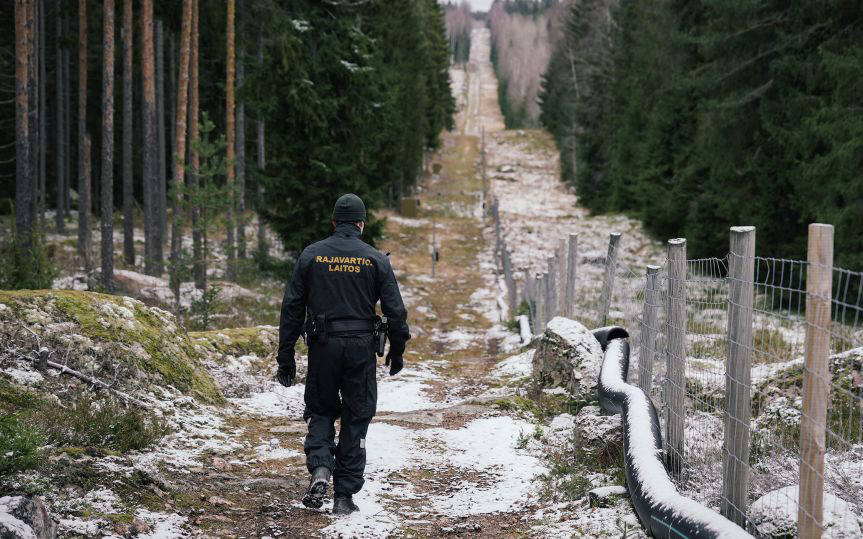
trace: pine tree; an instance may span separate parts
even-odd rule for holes
[[[184,0],[183,5],[179,71],[177,94],[176,123],[176,150],[172,191],[172,204],[173,210],[171,248],[171,287],[178,305],[180,300],[181,244],[183,231],[182,222],[182,202],[185,167],[188,103],[190,51],[192,24],[192,0]]]
[[[123,155],[122,173],[123,177],[123,226],[124,238],[123,249],[125,263],[132,268],[135,263],[134,230],[134,212],[133,145],[133,15],[132,0],[124,0],[122,29],[123,51],[123,118],[122,133]]]
[[[64,177],[65,149],[63,120],[65,116],[63,108],[64,103],[63,76],[63,50],[61,46],[63,38],[63,29],[61,13],[61,0],[54,0],[55,20],[55,109],[55,143],[56,157],[55,161],[56,193],[55,203],[56,207],[55,224],[57,232],[61,234],[65,233],[65,197],[69,195],[65,187],[68,179]]]
[[[33,225],[30,208],[32,204],[33,192],[33,177],[32,160],[30,156],[32,139],[30,132],[33,127],[30,122],[30,96],[32,92],[30,86],[32,79],[30,72],[34,67],[30,62],[30,55],[32,25],[31,8],[32,0],[15,0],[15,49],[16,61],[15,68],[16,106],[15,110],[16,142],[16,180],[15,229],[18,256],[25,260],[31,252],[33,244]]]
[[[145,271],[150,275],[161,275],[163,268],[162,244],[158,236],[156,186],[158,179],[157,165],[158,161],[156,123],[156,103],[153,13],[153,0],[141,0],[141,59],[142,81],[142,125],[143,135],[142,145],[145,246]]]
[[[79,72],[78,95],[78,133],[79,147],[78,234],[78,252],[83,262],[84,268],[88,272],[92,269],[91,256],[91,192],[89,163],[90,157],[86,142],[90,138],[86,128],[87,108],[87,0],[79,0],[78,20],[79,40],[78,60]]]
[[[102,125],[101,190],[101,278],[103,288],[108,292],[113,292],[113,256],[114,252],[113,233],[113,179],[114,157],[114,66],[115,62],[114,43],[114,0],[103,0],[103,46]]]
[[[236,255],[234,234],[235,230],[235,198],[236,194],[235,177],[235,98],[234,94],[235,60],[235,0],[227,0],[227,21],[226,42],[227,60],[226,83],[226,128],[228,169],[227,174],[228,195],[230,202],[227,211],[227,278],[233,281],[236,277],[235,259]]]

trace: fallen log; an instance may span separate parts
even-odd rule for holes
[[[42,354],[42,350],[47,350],[43,348],[40,351],[40,357],[34,361],[35,365],[51,368],[60,371],[61,375],[66,374],[84,381],[94,386],[108,391],[114,395],[127,405],[134,405],[146,409],[150,409],[150,405],[126,393],[116,389],[110,385],[92,376],[87,375],[79,371],[72,369],[67,366],[47,359],[47,354]]]

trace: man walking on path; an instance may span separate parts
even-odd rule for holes
[[[348,514],[358,509],[351,497],[362,488],[366,461],[365,440],[369,424],[375,413],[377,397],[375,352],[378,348],[377,331],[385,332],[391,343],[385,364],[390,365],[390,376],[402,370],[405,344],[410,338],[406,311],[389,259],[383,254],[360,240],[366,218],[366,209],[361,199],[353,194],[345,194],[336,202],[332,217],[334,231],[331,237],[308,246],[299,257],[282,304],[279,337],[277,380],[284,386],[291,386],[296,373],[294,344],[304,330],[309,348],[304,418],[309,428],[304,447],[311,479],[303,500],[304,506],[321,508],[331,474],[334,482],[333,514]],[[376,323],[375,305],[379,299],[386,324]],[[341,419],[338,445],[335,444],[335,421]]]

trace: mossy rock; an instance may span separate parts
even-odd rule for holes
[[[95,350],[110,357],[124,367],[157,376],[154,382],[173,386],[180,391],[208,403],[222,403],[224,398],[215,381],[204,367],[194,346],[186,333],[178,324],[173,314],[129,298],[89,292],[66,290],[0,291],[0,315],[0,323],[18,322],[58,346],[67,345],[82,355]]]
[[[278,328],[271,326],[255,326],[257,327],[235,328],[196,332],[190,332],[189,336],[193,343],[210,352],[222,355],[231,355],[238,356],[254,354],[259,357],[266,357],[276,352],[278,345]]]

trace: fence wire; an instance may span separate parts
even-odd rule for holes
[[[760,536],[782,524],[793,535],[797,525],[801,459],[801,425],[805,371],[806,332],[827,332],[830,340],[828,407],[826,421],[826,451],[823,471],[818,471],[824,494],[822,527],[855,536],[863,526],[863,273],[832,267],[831,321],[828,327],[809,327],[806,316],[808,262],[755,256],[753,282],[732,279],[729,264],[742,258],[734,252],[722,258],[686,259],[684,282],[669,280],[669,260],[658,260],[652,280],[645,268],[627,265],[621,252],[624,238],[604,255],[579,256],[576,274],[576,293],[572,317],[589,327],[618,324],[630,331],[631,355],[629,382],[643,387],[660,411],[667,463],[681,493],[728,515],[738,511],[750,531]],[[751,340],[729,343],[729,316],[738,307],[732,298],[732,288],[742,286],[752,291]],[[724,459],[737,467],[731,481],[746,481],[745,503],[739,507],[724,492]],[[733,417],[729,411],[736,403],[728,403],[728,384],[738,384],[750,398],[748,418]],[[749,432],[748,457],[744,461],[726,446],[726,431],[732,427]],[[669,285],[682,285],[686,314],[679,325],[671,325]],[[732,379],[728,366],[730,347],[752,360],[748,378]],[[672,422],[682,424],[682,445],[669,444],[669,431],[676,438]],[[673,341],[682,330],[684,337],[683,357],[675,357]],[[671,376],[667,368],[682,363],[683,378]],[[609,275],[613,276],[613,287],[604,297]],[[683,406],[674,406],[673,400],[683,393]]]

